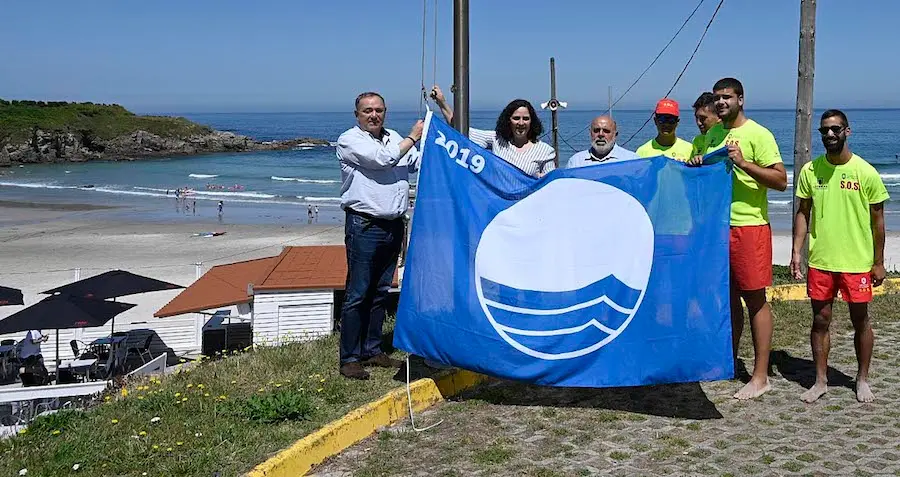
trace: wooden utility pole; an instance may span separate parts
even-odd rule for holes
[[[555,152],[554,163],[557,169],[559,166],[559,153],[558,130],[558,109],[567,107],[567,103],[558,101],[556,93],[556,83],[555,58],[550,57],[550,71],[551,85],[550,83],[551,95],[550,100],[541,104],[541,108],[545,109],[549,108],[551,112],[552,124],[552,135],[553,147]]]
[[[469,127],[469,0],[454,0],[454,83],[451,89],[454,95],[454,105],[453,126],[464,135],[468,135]]]
[[[802,167],[811,160],[813,93],[815,58],[815,42],[816,0],[801,0],[797,92],[793,164],[794,177],[793,181],[795,191]],[[807,246],[802,247],[801,264],[806,272],[808,251]],[[792,221],[799,207],[799,201],[794,195]]]

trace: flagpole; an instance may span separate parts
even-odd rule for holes
[[[469,127],[469,0],[454,0],[454,83],[451,89],[454,95],[454,105],[453,126],[464,135],[468,135]]]

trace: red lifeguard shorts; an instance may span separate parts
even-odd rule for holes
[[[871,301],[873,296],[871,273],[867,272],[861,273],[829,272],[810,267],[808,273],[807,287],[808,295],[812,300],[827,301],[834,299],[839,291],[844,301],[848,303],[867,303]]]
[[[766,288],[772,284],[772,238],[770,225],[740,226],[731,226],[730,231],[730,262],[732,286],[741,291],[752,291]]]

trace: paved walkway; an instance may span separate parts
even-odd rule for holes
[[[406,422],[386,430],[344,452],[317,470],[316,475],[331,477],[393,475],[425,476],[514,475],[544,476],[601,475],[900,475],[900,322],[876,323],[876,346],[871,381],[877,400],[872,404],[857,404],[852,387],[856,368],[851,332],[836,321],[832,340],[830,392],[817,402],[806,406],[798,397],[815,379],[807,344],[774,353],[773,391],[754,402],[740,402],[730,398],[740,385],[735,381],[636,388],[602,389],[572,389],[544,388],[508,382],[495,382],[417,416],[417,425],[424,426],[442,420],[438,427],[418,434]]]

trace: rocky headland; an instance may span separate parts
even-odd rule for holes
[[[259,141],[243,135],[220,131],[178,117],[138,116],[117,105],[100,105],[89,103],[49,103],[30,101],[5,101],[0,98],[0,166],[30,163],[81,162],[95,160],[135,160],[144,158],[214,153],[283,150],[309,146],[328,145],[328,140],[304,137],[283,141]]]

